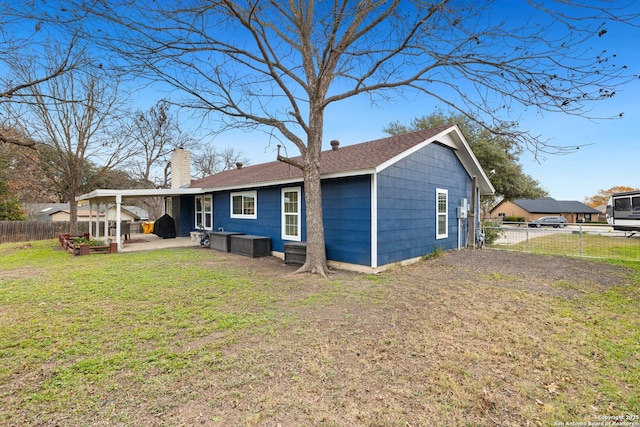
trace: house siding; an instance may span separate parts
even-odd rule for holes
[[[322,181],[323,205],[323,217],[325,232],[325,239],[327,258],[331,260],[367,266],[371,266],[371,175],[327,180]]]
[[[323,217],[325,229],[325,238],[327,257],[332,260],[369,266],[371,262],[371,176],[356,177],[322,180],[323,204]],[[304,190],[302,183],[242,190],[243,192],[256,191],[257,197],[257,219],[239,219],[230,217],[230,199],[232,190],[213,193],[213,231],[219,229],[269,237],[271,241],[273,251],[284,252],[284,244],[289,240],[283,240],[281,226],[282,204],[282,188],[301,187],[301,240],[306,242],[306,206],[304,202]],[[174,202],[174,206],[180,206],[179,226],[180,236],[188,236],[190,231],[194,229],[194,196],[182,196],[179,203]]]
[[[370,188],[370,176],[327,180],[322,181],[323,203],[323,211],[327,257],[332,260],[363,265],[370,265],[371,256],[370,243],[371,229]],[[257,192],[257,219],[240,219],[230,218],[230,191],[215,193],[213,197],[213,230],[219,229],[269,237],[271,241],[273,251],[284,252],[284,244],[289,240],[283,240],[281,230],[281,188],[303,187],[301,184],[242,190]],[[306,242],[306,208],[303,189],[301,193],[301,240]]]
[[[436,143],[432,143],[378,173],[378,222],[378,250],[377,257],[379,266],[417,257],[433,252],[437,247],[443,249],[455,249],[458,244],[458,221],[456,217],[456,207],[460,206],[462,197],[471,202],[472,186],[471,178],[452,150]],[[436,239],[436,188],[448,190],[448,236],[443,239]],[[466,245],[467,220],[463,220],[461,244]]]
[[[458,222],[456,216],[456,208],[464,197],[471,203],[472,180],[451,148],[433,143],[382,170],[377,177],[377,267],[414,258],[433,252],[436,248],[453,249],[458,246]],[[372,266],[372,239],[371,175],[340,178],[322,180],[323,217],[327,258],[334,261],[366,266]],[[257,219],[230,218],[230,195],[236,191],[213,192],[213,230],[232,231],[270,237],[273,251],[284,252],[281,225],[282,188],[302,187],[301,220],[302,242],[306,241],[306,210],[303,185],[299,183],[280,186],[245,188],[241,192],[257,191]],[[446,189],[448,193],[448,237],[436,240],[436,188]],[[192,230],[194,218],[194,196],[183,196],[180,205],[180,230]],[[462,220],[461,246],[466,246],[467,220]]]
[[[268,188],[250,189],[243,189],[242,192],[256,191],[257,197],[257,217],[254,219],[230,218],[230,206],[231,194],[237,191],[226,191],[215,193],[213,197],[213,230],[219,230],[221,227],[225,231],[236,232],[240,232],[244,234],[264,236],[271,238],[272,250],[277,251],[283,251],[283,245],[280,234],[281,222],[281,217],[280,213],[281,209],[281,194],[280,187],[266,187]]]
[[[173,211],[171,215],[174,219],[176,227],[176,235],[179,237],[188,237],[191,231],[196,230],[195,223],[195,197],[191,195],[186,196],[176,197],[175,196],[172,202]]]

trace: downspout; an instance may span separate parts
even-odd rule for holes
[[[377,221],[378,217],[377,212],[377,174],[375,171],[371,176],[371,267],[375,269],[378,267],[377,248],[378,250],[377,227]]]
[[[477,183],[477,177],[475,174],[472,178],[472,184],[471,205],[468,214],[468,225],[469,223],[468,231],[467,246],[469,245],[469,241],[473,242],[473,249],[476,249],[477,242],[476,241],[476,229],[477,225],[476,220],[476,216],[478,199],[477,194],[478,190]]]

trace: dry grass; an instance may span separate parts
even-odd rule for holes
[[[254,260],[201,249],[177,249],[145,254],[73,258],[61,257],[51,249],[35,247],[32,251],[48,251],[56,266],[27,262],[43,273],[37,277],[16,278],[25,265],[8,257],[10,268],[0,267],[2,307],[0,338],[0,423],[8,425],[221,425],[240,425],[515,426],[597,421],[598,417],[640,413],[640,312],[637,270],[588,261],[486,251],[452,252],[416,265],[373,276],[339,272],[327,279],[290,274],[294,270],[271,258]],[[68,287],[52,284],[46,277],[56,277],[58,267],[83,273],[89,278]],[[158,276],[140,269],[150,265],[164,266]],[[56,325],[55,332],[40,325],[43,320]],[[55,290],[44,307],[38,303]],[[16,343],[19,333],[29,335]]]

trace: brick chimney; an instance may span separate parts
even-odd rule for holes
[[[181,188],[188,187],[191,181],[190,170],[190,152],[182,147],[178,147],[173,152],[171,156],[171,188]]]

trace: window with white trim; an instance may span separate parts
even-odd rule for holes
[[[444,189],[436,189],[436,239],[448,238],[448,190]]]
[[[210,195],[195,196],[195,226],[200,228],[200,225],[209,230],[212,229],[212,196]]]
[[[288,240],[301,241],[301,190],[299,186],[295,188],[282,188],[282,223],[281,227],[283,240]]]
[[[240,219],[257,219],[257,191],[249,191],[251,192],[231,193],[230,217]]]

